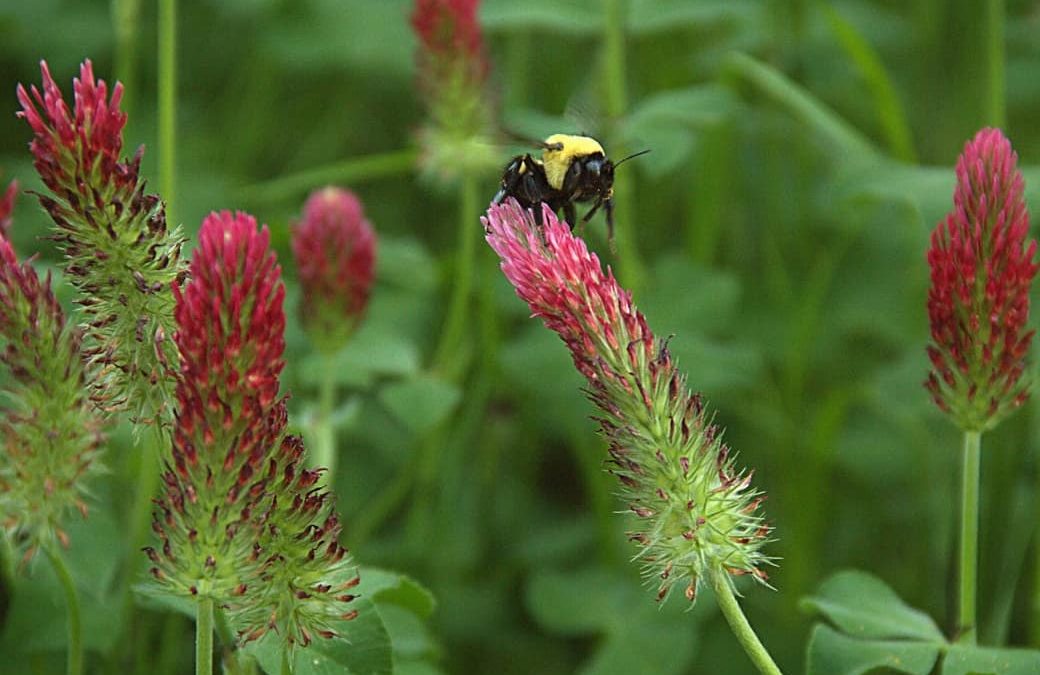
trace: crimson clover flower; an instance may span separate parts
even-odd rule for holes
[[[95,79],[90,60],[81,65],[79,78],[74,81],[74,107],[70,111],[45,62],[41,62],[43,88],[18,86],[19,116],[27,121],[34,135],[30,145],[36,170],[51,194],[36,195],[56,225],[55,239],[64,254],[66,275],[77,289],[84,314],[84,345],[93,397],[104,411],[128,409],[137,421],[150,422],[168,415],[164,407],[172,392],[176,350],[167,338],[173,328],[171,283],[185,274],[180,252],[183,241],[178,228],[167,228],[164,206],[157,196],[145,193],[145,183],[139,172],[143,149],[128,161],[121,158],[126,114],[119,109],[123,87],[117,83],[109,96],[106,83]]]
[[[1027,400],[1029,383],[1022,378],[1026,357],[1034,332],[1027,329],[1030,285],[1037,271],[1035,239],[1026,244],[1030,221],[1025,207],[1023,178],[1016,166],[1017,158],[1005,136],[997,129],[983,129],[966,145],[957,162],[954,209],[933,231],[927,257],[932,272],[927,304],[933,343],[926,349],[933,367],[925,384],[937,405],[967,431],[986,431]]]
[[[374,272],[375,237],[371,226],[365,217],[359,199],[350,191],[333,187],[326,187],[311,194],[304,206],[303,218],[292,229],[292,248],[301,283],[303,297],[300,309],[300,319],[311,338],[323,352],[331,352],[341,348],[362,320],[367,305]]]
[[[0,411],[0,524],[12,540],[27,546],[26,557],[31,557],[40,546],[69,542],[62,524],[71,510],[87,515],[86,497],[88,482],[100,472],[98,460],[102,438],[101,424],[88,397],[78,330],[66,322],[64,314],[51,289],[50,276],[42,281],[29,263],[19,263],[9,242],[0,236],[0,359],[11,377],[4,378],[4,403]]]
[[[713,572],[729,572],[724,577],[749,574],[764,584],[768,578],[761,565],[772,562],[761,550],[772,530],[757,512],[764,495],[751,486],[751,474],[737,468],[734,457],[699,395],[690,392],[665,343],[655,338],[644,317],[632,303],[631,294],[620,287],[609,268],[604,272],[599,260],[547,206],[542,211],[543,228],[537,225],[532,213],[510,200],[500,206],[491,206],[484,220],[488,242],[501,258],[503,272],[530,309],[564,340],[578,369],[589,382],[588,396],[600,410],[599,425],[609,444],[611,470],[621,482],[621,494],[639,523],[630,538],[640,546],[647,577],[659,581],[658,599],[664,598],[675,584],[685,584],[685,596],[693,602],[701,579]]]
[[[279,268],[270,249],[268,231],[247,214],[223,212],[205,218],[191,265],[191,279],[183,289],[174,284],[176,331],[173,338],[182,356],[172,448],[163,476],[165,492],[157,504],[153,528],[162,542],[159,550],[147,549],[159,588],[174,595],[209,598],[226,607],[244,642],[273,630],[291,645],[307,645],[314,635],[335,636],[334,621],[354,618],[347,605],[354,597],[347,591],[358,583],[346,550],[338,542],[340,529],[331,494],[317,487],[320,471],[303,468],[304,446],[298,437],[286,435],[287,418],[285,400],[279,397],[279,377],[284,364],[284,291]]]
[[[2,197],[0,197],[0,238],[8,238],[11,224],[13,210],[18,188],[18,181],[12,180]]]
[[[497,166],[498,160],[491,140],[493,136],[493,107],[486,91],[489,68],[478,18],[479,0],[416,0],[410,23],[419,40],[418,65],[418,86],[430,112],[430,119],[421,132],[420,139],[423,151],[421,162],[426,170],[447,179]]]

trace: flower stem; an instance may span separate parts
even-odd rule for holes
[[[455,380],[464,368],[460,349],[466,332],[474,274],[476,245],[480,236],[478,216],[478,185],[476,177],[467,173],[461,179],[459,200],[460,208],[458,238],[458,257],[456,262],[453,291],[443,331],[433,361],[434,367]]]
[[[67,617],[68,641],[67,667],[66,671],[68,675],[80,675],[83,671],[83,656],[81,620],[79,598],[74,582],[61,554],[52,543],[43,547],[46,554],[51,563],[65,594],[66,599]]]
[[[711,581],[717,602],[730,627],[752,662],[763,675],[782,675],[781,671],[757,636],[740,607],[735,597],[724,570],[717,568],[713,568],[711,574]]]
[[[976,595],[979,503],[980,457],[981,431],[965,431],[963,442],[963,464],[961,517],[958,641],[963,643],[972,644],[976,643]]]
[[[315,451],[314,462],[316,467],[326,467],[325,480],[328,489],[332,490],[336,468],[336,450],[335,436],[332,420],[333,408],[335,403],[336,385],[334,377],[335,371],[333,360],[331,356],[325,355],[325,364],[320,384],[318,413],[315,422]]]
[[[1002,128],[1006,122],[1005,85],[1005,15],[1004,0],[985,0],[984,12],[985,48],[986,71],[984,123],[991,126]]]
[[[173,225],[178,222],[174,217],[173,206],[175,202],[176,178],[176,45],[177,28],[176,0],[159,0],[158,73],[159,179],[160,193],[166,204],[166,220]]]
[[[214,604],[211,598],[205,597],[197,601],[196,636],[196,675],[212,675],[213,669]]]
[[[124,92],[122,100],[122,110],[128,113],[132,111],[133,105],[132,94],[136,91],[137,41],[140,12],[140,0],[113,0],[111,8],[113,27],[116,38],[114,65],[116,79],[124,84]]]
[[[289,654],[289,650],[287,648],[282,650],[282,654],[280,670],[281,675],[292,675],[292,665]]]
[[[604,44],[603,91],[605,99],[605,112],[611,121],[621,120],[627,111],[625,32],[627,9],[627,0],[604,0]],[[637,250],[637,243],[632,232],[634,211],[632,207],[635,198],[630,170],[619,171],[614,182],[615,196],[615,214],[617,247],[620,265],[619,274],[622,281],[629,288],[638,287],[643,276],[643,266]],[[615,161],[623,156],[626,151],[615,139],[616,147],[612,148],[612,154],[616,155]]]

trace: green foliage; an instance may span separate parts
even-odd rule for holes
[[[770,591],[748,586],[741,602],[784,672],[820,675],[879,672],[1034,672],[1040,625],[1036,611],[1038,399],[984,441],[979,606],[981,649],[951,645],[959,440],[924,392],[928,234],[952,205],[953,162],[984,118],[983,25],[977,0],[766,2],[747,0],[629,0],[625,55],[628,108],[594,127],[607,148],[653,151],[624,165],[632,240],[624,244],[646,269],[634,299],[697,389],[712,401],[730,444],[770,498],[762,505],[778,538],[765,551],[780,558]],[[659,607],[636,577],[612,478],[603,471],[604,448],[564,344],[533,320],[494,266],[475,213],[470,214],[478,251],[466,343],[472,345],[471,372],[451,386],[431,366],[456,272],[458,203],[413,171],[424,111],[416,89],[410,0],[205,0],[179,3],[177,224],[190,243],[210,209],[247,208],[269,224],[288,285],[287,365],[282,379],[295,431],[305,434],[324,378],[336,381],[337,510],[366,585],[375,567],[399,570],[438,598],[435,609],[404,580],[363,594],[350,645],[297,654],[351,672],[561,674],[588,672],[747,674],[751,668],[706,594],[691,612],[679,596]],[[190,670],[191,625],[168,606],[135,592],[125,615],[120,584],[145,580],[147,560],[128,543],[137,451],[124,424],[105,443],[111,473],[93,490],[88,521],[70,525],[68,558],[81,593],[89,672],[179,673]],[[536,136],[585,128],[565,112],[588,100],[603,111],[603,3],[596,0],[484,0],[481,11],[496,115],[509,131]],[[157,191],[155,3],[141,2],[133,70],[118,58],[109,0],[35,0],[0,8],[0,90],[13,113],[15,84],[39,81],[38,60],[46,57],[66,94],[77,63],[89,55],[100,78],[129,72],[127,149],[147,145],[141,175]],[[378,235],[377,278],[366,321],[331,364],[315,355],[300,328],[288,230],[310,188],[339,181],[357,192]],[[19,571],[19,557],[5,552],[0,594],[0,671],[62,673],[65,636],[62,593],[43,559]],[[1031,212],[1040,209],[1040,56],[1034,3],[1015,0],[1006,5],[1007,134],[1021,158]],[[41,270],[63,267],[47,215],[23,194],[15,210],[11,242]],[[42,192],[28,155],[25,122],[0,114],[0,173]],[[606,263],[627,274],[608,247],[601,215],[581,231]],[[479,178],[480,210],[498,187],[494,174]],[[55,280],[57,295],[78,323],[67,280]],[[796,606],[805,596],[820,625],[799,618]],[[526,146],[494,147],[500,166]],[[279,654],[263,652],[265,668],[277,672]],[[845,574],[820,582],[850,565],[870,572]]]

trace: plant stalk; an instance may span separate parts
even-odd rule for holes
[[[723,569],[713,568],[711,575],[711,582],[717,602],[731,629],[752,662],[762,675],[782,675],[781,671],[757,636],[740,607],[736,599],[728,581],[725,577],[726,573]]]
[[[74,582],[61,554],[52,543],[43,548],[58,578],[66,597],[68,642],[67,649],[67,675],[81,675],[83,671],[83,659],[82,630],[79,597]]]
[[[196,675],[213,675],[213,647],[214,625],[214,602],[211,598],[205,597],[198,600],[197,605],[196,632]]]
[[[460,352],[470,320],[469,312],[475,271],[476,245],[481,236],[478,217],[478,200],[479,188],[476,176],[468,173],[461,178],[459,201],[460,207],[458,228],[458,256],[455,267],[453,291],[444,327],[433,361],[434,368],[455,380],[460,376],[464,365]]]
[[[335,403],[336,387],[334,376],[335,371],[333,359],[329,354],[324,356],[325,363],[320,384],[319,399],[319,407],[315,424],[315,449],[314,462],[316,467],[326,467],[325,480],[328,489],[332,489],[335,477],[337,459],[335,435],[332,418]]]
[[[976,610],[978,544],[980,461],[981,431],[965,431],[963,442],[963,461],[960,546],[959,587],[958,643],[975,644],[977,631]]]
[[[985,44],[986,73],[984,123],[1002,129],[1006,123],[1005,80],[1005,13],[1004,0],[985,0],[983,21],[986,33],[984,38]]]
[[[166,205],[166,220],[174,226],[178,222],[175,218],[174,208],[176,193],[176,102],[177,78],[176,57],[177,23],[176,0],[159,0],[158,55],[158,76],[159,178],[160,193]]]

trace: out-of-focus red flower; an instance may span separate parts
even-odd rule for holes
[[[0,237],[6,238],[9,237],[9,233],[16,196],[17,196],[18,184],[17,180],[12,180],[0,201]]]
[[[663,598],[674,584],[685,583],[685,596],[693,601],[700,579],[714,571],[752,575],[762,583],[768,578],[761,566],[771,561],[762,551],[771,529],[756,512],[764,497],[750,485],[751,475],[736,468],[734,459],[698,395],[690,392],[665,343],[655,339],[643,315],[633,306],[630,292],[622,289],[608,268],[605,273],[598,259],[547,206],[543,207],[541,228],[530,213],[511,199],[501,206],[491,206],[484,220],[488,242],[502,259],[501,268],[520,296],[550,329],[558,333],[570,350],[575,366],[588,379],[590,399],[602,410],[598,422],[610,444],[612,471],[621,482],[622,494],[640,524],[629,537],[643,549],[639,557],[647,563],[647,577],[659,581],[658,597]]]
[[[932,272],[927,305],[933,340],[927,351],[933,367],[925,384],[939,407],[950,415],[964,430],[981,431],[991,428],[1028,398],[1028,383],[1022,380],[1026,357],[1034,331],[1027,329],[1030,287],[1036,272],[1036,240],[1025,243],[1029,228],[1022,175],[1017,169],[1017,157],[1004,135],[998,129],[983,129],[967,144],[956,165],[957,183],[954,196],[954,209],[933,231],[927,258]]]
[[[183,289],[174,285],[176,329],[174,339],[182,355],[172,449],[163,478],[166,490],[155,514],[154,529],[163,543],[159,550],[147,549],[156,582],[169,593],[187,597],[206,596],[226,607],[243,640],[249,641],[273,630],[291,645],[307,645],[314,635],[335,637],[334,621],[351,619],[356,614],[345,607],[354,598],[343,592],[357,583],[347,551],[338,543],[340,528],[331,493],[316,486],[322,471],[303,468],[304,446],[298,437],[286,435],[287,418],[285,402],[279,395],[279,377],[284,364],[284,288],[265,225],[261,230],[252,216],[224,211],[205,218],[191,265],[191,279]]]
[[[482,34],[478,19],[479,0],[417,0],[411,18],[411,24],[422,45],[421,59],[425,61],[460,62],[467,64],[473,75],[482,78],[487,74],[487,61],[485,56]]]
[[[305,203],[303,217],[292,230],[292,248],[302,288],[300,318],[313,341],[324,351],[334,351],[343,346],[363,317],[368,301],[373,278],[375,250],[375,235],[363,212],[361,202],[351,191],[327,186],[313,193]]]

